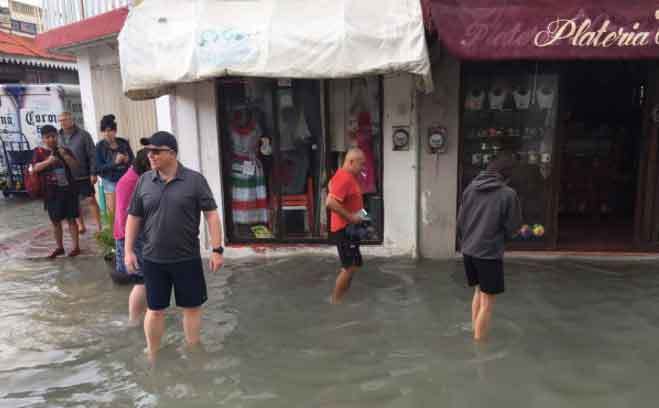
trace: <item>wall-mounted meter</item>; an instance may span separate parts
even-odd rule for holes
[[[427,140],[427,145],[428,149],[431,154],[443,153],[446,151],[448,142],[448,132],[446,128],[441,126],[433,126],[428,129]]]

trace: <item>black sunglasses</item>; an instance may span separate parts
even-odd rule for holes
[[[144,149],[148,152],[146,153],[157,155],[163,152],[171,152],[175,151],[173,149],[165,148],[146,148]]]

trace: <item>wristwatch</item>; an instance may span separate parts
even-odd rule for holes
[[[214,248],[213,247],[212,252],[217,253],[221,255],[224,253],[224,247],[222,246],[218,246],[220,247]]]

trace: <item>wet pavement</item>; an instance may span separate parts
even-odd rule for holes
[[[333,306],[327,301],[335,276],[336,260],[330,257],[299,256],[275,261],[257,260],[230,261],[220,273],[208,275],[209,297],[203,324],[204,351],[190,353],[183,348],[180,316],[172,310],[167,319],[168,330],[158,365],[152,369],[145,360],[143,332],[126,325],[126,304],[129,288],[114,285],[108,277],[109,267],[96,256],[45,261],[29,255],[30,249],[16,250],[16,243],[32,243],[31,232],[47,230],[46,216],[37,204],[9,204],[0,199],[0,241],[4,246],[0,270],[0,407],[520,407],[651,407],[659,398],[656,375],[659,371],[659,277],[655,261],[617,262],[613,261],[515,260],[507,263],[507,292],[497,300],[491,338],[481,346],[473,343],[469,326],[470,290],[466,288],[460,263],[367,258],[367,265],[356,278],[344,305]]]

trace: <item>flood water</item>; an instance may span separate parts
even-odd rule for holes
[[[508,261],[506,294],[498,296],[490,339],[480,346],[471,340],[469,317],[471,291],[466,287],[460,263],[367,258],[343,305],[333,307],[328,301],[335,276],[336,260],[330,257],[295,257],[283,260],[231,261],[220,273],[207,275],[209,290],[202,331],[203,351],[192,353],[185,350],[179,314],[173,309],[167,319],[168,330],[158,364],[152,369],[145,359],[143,331],[126,326],[128,288],[114,285],[108,277],[108,268],[96,255],[52,262],[30,258],[6,245],[44,221],[46,216],[36,204],[8,204],[0,199],[0,240],[5,243],[0,271],[0,407],[498,407],[653,407],[659,399],[658,375],[659,371],[659,276],[655,262],[571,261]]]

